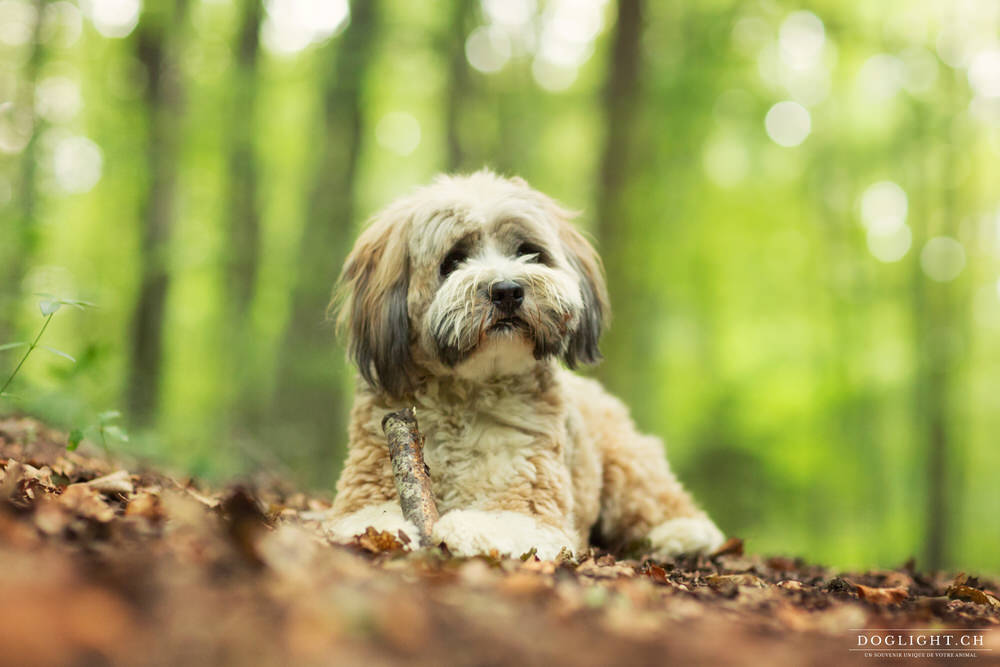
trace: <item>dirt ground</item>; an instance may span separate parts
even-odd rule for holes
[[[910,563],[893,570],[846,574],[786,557],[765,558],[744,554],[742,542],[732,539],[712,557],[663,562],[593,552],[546,563],[528,554],[459,559],[437,550],[411,551],[392,534],[369,532],[347,547],[328,543],[321,526],[330,503],[273,484],[214,489],[137,466],[127,469],[86,443],[76,452],[66,451],[66,436],[30,419],[0,420],[0,665],[325,665],[329,664],[526,665],[761,665],[901,663],[1000,663],[1000,586],[997,581],[952,573],[919,573]],[[898,647],[899,638],[916,635],[886,630],[920,628],[940,639],[934,644]]]

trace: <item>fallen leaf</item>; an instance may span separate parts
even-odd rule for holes
[[[140,516],[150,520],[159,520],[165,517],[159,496],[153,493],[147,492],[140,492],[130,499],[126,507],[125,512],[127,516]]]
[[[651,579],[657,583],[662,584],[668,584],[669,580],[665,569],[654,564],[649,564],[643,572]]]
[[[949,598],[955,600],[962,600],[984,605],[995,610],[1000,610],[1000,599],[987,592],[969,586],[961,585],[951,585],[946,592]]]
[[[99,492],[83,483],[69,485],[58,498],[60,503],[66,508],[83,517],[103,523],[111,521],[114,517],[114,510],[104,501]]]
[[[129,494],[133,493],[133,485],[129,473],[124,470],[120,470],[84,483],[94,489],[103,493],[112,494],[118,493],[123,494]]]
[[[714,558],[725,555],[729,555],[742,556],[744,552],[744,542],[741,538],[731,537],[724,542],[717,550],[710,554],[710,558]]]
[[[396,552],[405,550],[403,545],[396,536],[387,531],[379,531],[369,525],[364,533],[354,537],[354,544],[371,553],[376,554],[387,552]]]
[[[857,585],[856,590],[860,599],[881,605],[897,604],[909,598],[909,592],[908,588],[901,586],[889,588],[870,587],[862,585]]]
[[[738,588],[766,588],[767,586],[765,582],[754,575],[746,573],[739,574],[721,575],[711,575],[706,578],[706,584],[718,593],[727,597],[735,597],[738,593]]]

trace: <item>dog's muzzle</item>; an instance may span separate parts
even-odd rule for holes
[[[490,288],[490,299],[499,312],[506,316],[512,315],[519,310],[524,300],[524,288],[516,282],[508,280],[493,284]]]

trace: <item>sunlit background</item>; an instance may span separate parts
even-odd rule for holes
[[[774,0],[675,2],[584,0],[383,1],[309,0],[0,0],[0,344],[29,339],[42,323],[37,294],[86,299],[98,308],[57,312],[43,342],[73,355],[75,363],[38,349],[0,403],[0,411],[36,414],[68,429],[92,427],[107,410],[121,410],[132,437],[111,446],[218,480],[264,469],[312,488],[332,489],[343,456],[351,374],[323,310],[342,261],[366,216],[437,172],[491,167],[519,175],[577,210],[606,261],[615,315],[596,374],[629,403],[641,428],[664,436],[673,465],[726,531],[744,537],[751,551],[800,555],[842,566],[897,565],[913,554],[921,565],[1000,569],[1000,4],[992,0],[819,0],[805,4]],[[0,381],[19,360],[14,349],[0,352]]]

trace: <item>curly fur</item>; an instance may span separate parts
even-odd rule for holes
[[[389,411],[414,405],[426,438],[425,455],[441,517],[434,536],[460,554],[497,551],[517,555],[535,547],[543,557],[554,557],[562,547],[583,549],[592,533],[611,546],[648,539],[660,557],[715,549],[724,536],[691,499],[669,469],[660,440],[638,433],[625,407],[594,381],[580,377],[563,367],[599,361],[598,340],[610,314],[602,266],[591,244],[570,224],[572,214],[522,181],[482,171],[466,176],[445,176],[394,203],[375,217],[361,235],[345,264],[335,302],[360,379],[349,427],[349,454],[338,484],[330,531],[336,539],[351,539],[362,523],[395,531],[408,528],[391,504],[397,497],[380,419]],[[515,282],[523,288],[523,300],[514,312],[504,311],[490,296],[499,282]]]

